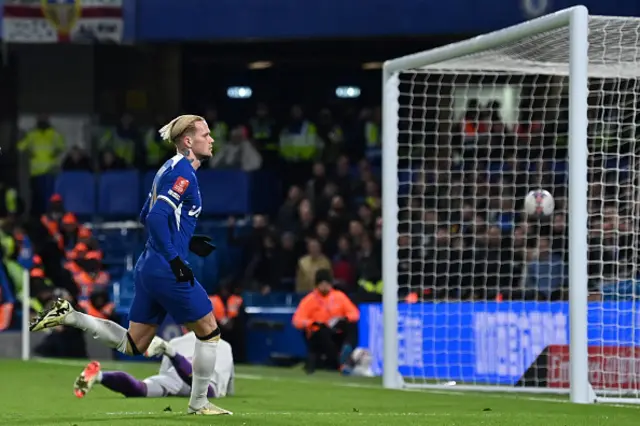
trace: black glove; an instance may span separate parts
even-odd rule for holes
[[[217,247],[211,243],[212,239],[210,237],[202,235],[194,235],[191,239],[189,245],[189,250],[195,254],[200,257],[206,257],[212,253]]]
[[[177,257],[168,262],[178,282],[190,282],[193,287],[195,278],[191,269],[179,258],[181,257]]]

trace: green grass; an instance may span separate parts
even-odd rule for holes
[[[634,407],[600,405],[580,406],[565,403],[567,398],[537,395],[462,393],[449,391],[427,392],[388,391],[381,388],[378,380],[343,378],[335,374],[319,373],[308,378],[297,369],[275,369],[255,367],[237,368],[236,396],[217,401],[219,405],[235,412],[234,416],[216,417],[190,417],[185,415],[187,400],[183,398],[127,399],[98,386],[83,400],[73,397],[72,384],[84,363],[80,361],[40,362],[0,361],[0,425],[17,426],[72,425],[76,426],[143,425],[163,426],[210,425],[281,425],[312,426],[316,425],[383,426],[415,425],[426,426],[595,426],[603,425],[634,426],[640,425],[640,411]],[[104,368],[125,370],[141,379],[157,372],[157,364],[106,364]]]

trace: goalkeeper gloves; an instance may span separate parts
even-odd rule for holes
[[[210,237],[202,235],[194,235],[191,239],[189,245],[189,250],[193,253],[200,257],[206,257],[212,253],[217,247],[211,243],[212,239]]]
[[[195,278],[191,269],[184,263],[180,257],[177,257],[169,261],[170,267],[178,282],[189,282],[193,287]]]

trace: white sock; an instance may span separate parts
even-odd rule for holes
[[[194,356],[192,363],[193,373],[191,394],[189,403],[189,407],[196,410],[202,408],[208,403],[207,394],[209,384],[215,372],[215,365],[217,352],[217,348],[219,339],[211,341],[206,341],[196,340]]]
[[[101,383],[103,376],[103,375],[102,371],[99,371],[96,377],[96,381],[97,383]]]
[[[132,351],[129,347],[127,335],[127,330],[115,322],[98,318],[76,311],[72,311],[64,319],[63,324],[69,326],[83,330],[92,334],[94,338],[99,340],[106,345],[117,350],[122,353],[131,355]]]

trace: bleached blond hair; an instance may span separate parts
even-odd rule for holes
[[[173,119],[159,130],[159,133],[163,140],[177,144],[184,135],[191,133],[195,130],[195,124],[199,121],[205,122],[204,118],[200,116],[187,114],[189,115],[181,115]]]

